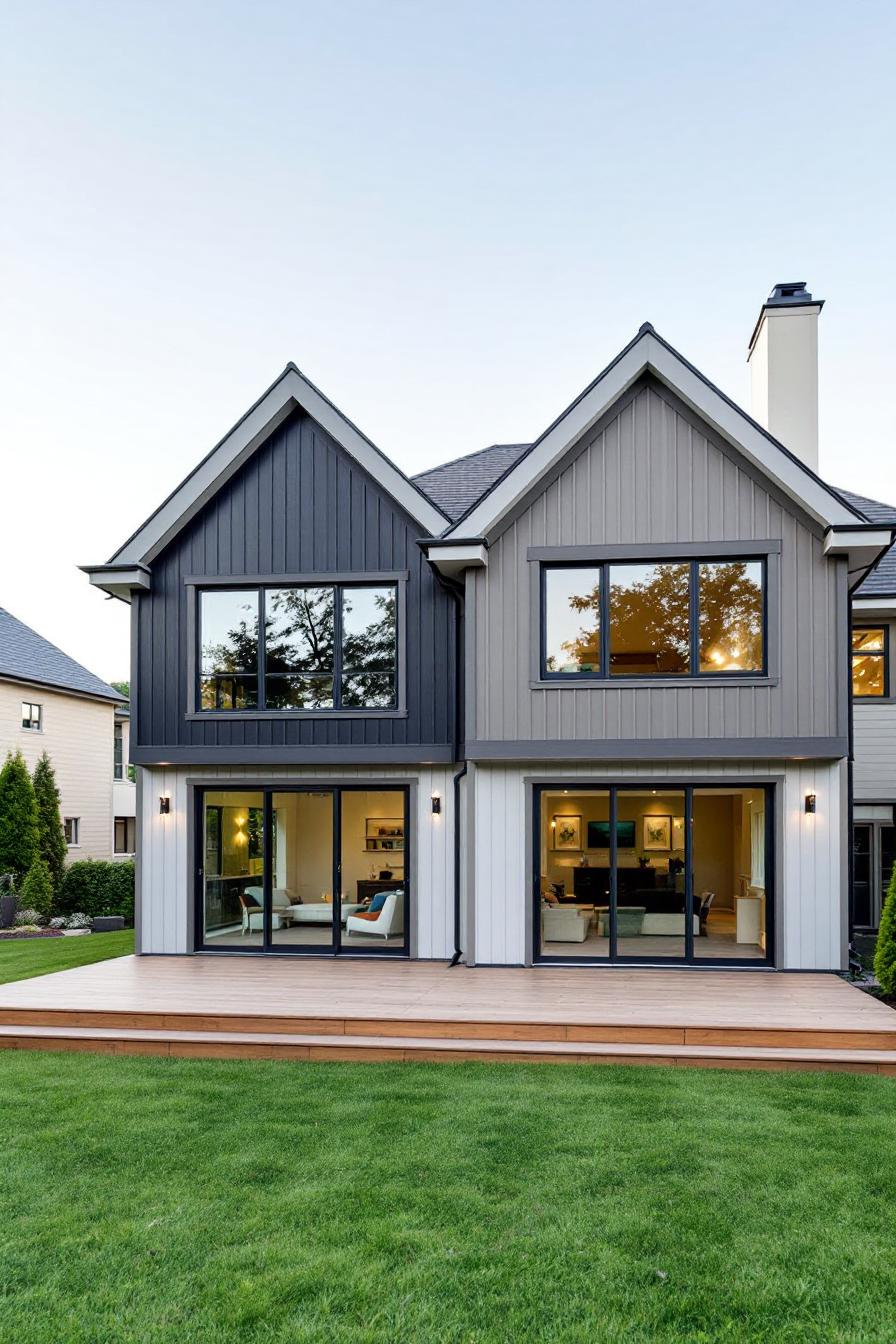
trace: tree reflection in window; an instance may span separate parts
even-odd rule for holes
[[[394,706],[396,701],[395,663],[396,655],[396,589],[391,586],[382,588],[362,587],[342,589],[342,669],[341,702],[344,707],[359,707],[386,708]]]
[[[690,567],[687,563],[616,564],[610,567],[609,605],[610,615],[610,672],[615,675],[677,675],[690,671],[689,605]]]
[[[699,567],[699,650],[700,672],[760,672],[764,664],[763,641],[763,567],[760,561],[739,561],[733,562],[701,563]]]
[[[276,709],[332,708],[334,703],[334,626],[335,596],[333,587],[298,587],[265,590],[265,681],[266,707]]]
[[[203,709],[241,709],[256,708],[258,701],[258,596],[257,591],[229,591],[217,590],[202,592],[200,613],[201,629],[201,662],[200,681],[201,703]]]

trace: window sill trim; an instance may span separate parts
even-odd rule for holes
[[[622,676],[609,678],[572,675],[568,677],[543,678],[529,681],[529,687],[534,690],[555,689],[616,689],[620,688],[663,689],[692,689],[696,688],[715,689],[720,687],[741,688],[778,687],[780,678],[774,676],[749,674],[732,676],[706,674],[702,676],[658,677],[645,676],[631,677]]]
[[[185,720],[189,722],[214,722],[224,720],[244,721],[263,720],[277,721],[306,720],[312,719],[326,721],[337,719],[406,719],[409,712],[405,709],[364,709],[321,710],[230,710],[190,711],[185,714]]]

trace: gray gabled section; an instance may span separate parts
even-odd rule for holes
[[[0,607],[0,678],[10,680],[32,683],[127,705],[125,697],[6,610]]]

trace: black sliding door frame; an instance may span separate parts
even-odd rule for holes
[[[663,967],[767,969],[775,964],[775,784],[744,779],[732,780],[730,786],[715,781],[656,779],[613,781],[561,778],[553,782],[533,784],[533,854],[532,925],[533,959],[536,964],[631,965]],[[727,787],[763,791],[765,803],[766,952],[763,958],[696,956],[694,931],[693,812],[695,792],[723,789]],[[609,795],[609,950],[606,956],[551,955],[544,952],[541,938],[542,800],[544,795],[556,793],[563,790],[580,793],[597,792]],[[684,794],[685,841],[684,948],[682,955],[658,957],[624,955],[618,952],[618,857],[617,828],[619,795],[646,790]]]
[[[268,784],[229,784],[215,782],[195,789],[195,852],[200,861],[194,872],[194,951],[224,955],[250,955],[348,957],[408,957],[410,951],[413,842],[409,784],[378,780],[367,783],[333,784],[287,781]],[[341,914],[342,864],[342,795],[349,792],[366,793],[393,793],[402,795],[404,820],[404,876],[400,884],[405,892],[402,944],[354,944],[343,937]],[[333,916],[330,945],[303,945],[277,942],[274,936],[272,902],[274,879],[274,796],[288,793],[329,795],[333,798],[331,887]],[[263,807],[262,944],[248,947],[219,945],[205,939],[205,822],[205,797],[207,793],[252,793],[262,795]]]

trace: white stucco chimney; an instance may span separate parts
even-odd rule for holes
[[[751,412],[754,418],[788,449],[803,460],[814,472],[818,470],[818,319],[824,300],[813,300],[803,281],[776,285],[762,308],[750,342],[748,356],[751,378]]]

